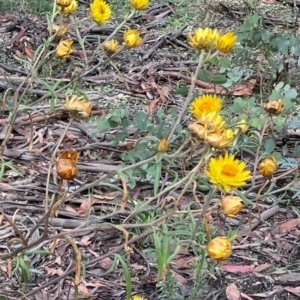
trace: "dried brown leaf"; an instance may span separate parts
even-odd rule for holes
[[[226,289],[226,295],[228,300],[240,300],[241,298],[241,293],[238,289],[236,285],[233,283],[231,283]]]

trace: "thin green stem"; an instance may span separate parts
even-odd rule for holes
[[[201,166],[202,168],[203,162],[206,162],[212,154],[213,153],[209,153],[207,156],[204,149],[204,153],[200,160],[200,161],[197,166],[193,169],[193,172],[190,177],[188,181],[185,185],[181,192],[176,201],[176,207],[177,207],[181,199],[191,183],[196,175],[199,173]],[[209,145],[206,149],[207,150],[209,149]]]
[[[261,132],[259,139],[259,144],[257,149],[255,158],[254,167],[252,178],[252,186],[255,186],[256,174],[259,158],[259,154],[263,139],[264,135],[269,123],[269,117],[268,117]]]
[[[202,222],[203,217],[207,210],[209,206],[210,201],[216,192],[216,188],[213,188],[209,193],[205,199],[204,204],[202,208],[202,211],[197,221],[191,237],[192,242],[195,239],[196,233],[200,224],[201,220]]]
[[[171,131],[168,138],[168,142],[170,142],[177,128],[181,121],[183,116],[186,111],[187,108],[190,103],[193,93],[195,87],[195,83],[199,72],[202,66],[203,66],[205,56],[205,52],[206,51],[202,50],[199,56],[198,63],[195,73],[192,77],[191,84],[188,94],[181,110]]]

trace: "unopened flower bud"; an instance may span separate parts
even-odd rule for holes
[[[264,108],[267,112],[271,114],[278,115],[284,110],[284,106],[280,99],[275,101],[270,101],[264,105]]]
[[[218,236],[210,241],[207,247],[207,251],[210,258],[217,261],[222,262],[223,262],[231,255],[232,251],[231,243],[230,242],[226,236]]]
[[[166,138],[162,138],[164,139],[161,139],[157,147],[157,152],[162,153],[166,152],[168,149],[168,142]]]
[[[234,217],[242,210],[244,206],[244,202],[243,201],[240,197],[230,195],[225,197],[221,200],[220,206],[221,204],[221,209],[224,215],[230,217]]]
[[[258,170],[261,175],[265,177],[270,177],[277,169],[278,168],[276,160],[272,155],[271,157],[267,158],[260,162],[259,167],[258,165]]]

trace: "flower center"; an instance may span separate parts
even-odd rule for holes
[[[232,176],[236,176],[237,172],[238,174],[238,169],[236,168],[237,167],[231,164],[226,164],[228,165],[224,165],[221,172],[223,175]]]
[[[212,105],[210,105],[212,104],[208,102],[204,102],[204,104],[203,102],[199,108],[201,110],[207,111],[211,110]]]
[[[99,13],[104,14],[105,12],[105,7],[101,5],[99,7]]]

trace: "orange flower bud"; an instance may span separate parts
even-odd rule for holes
[[[276,160],[272,155],[271,157],[267,158],[262,161],[261,162],[258,167],[258,170],[261,175],[265,177],[270,177],[277,169],[278,168]]]
[[[214,260],[216,260],[220,262],[223,262],[231,255],[232,251],[231,245],[227,237],[225,236],[218,236],[210,241],[207,247],[207,251],[210,258]]]
[[[280,99],[275,101],[270,101],[264,105],[264,108],[267,112],[271,114],[278,115],[284,110],[284,106]]]
[[[237,123],[235,128],[234,131],[234,135],[238,134],[240,132],[245,133],[249,128],[249,127],[245,119],[243,119]]]
[[[244,203],[242,199],[239,197],[230,195],[225,197],[221,200],[221,209],[224,215],[226,216],[233,217],[237,215],[243,208],[244,207]]]
[[[59,11],[63,16],[75,13],[77,11],[78,5],[78,4],[76,0],[72,0],[69,6],[63,7],[59,7]]]
[[[56,4],[59,6],[66,7],[70,5],[72,1],[73,0],[56,0]]]
[[[161,139],[157,147],[157,152],[162,153],[166,152],[168,149],[168,142],[166,138],[162,138],[164,139]]]
[[[71,180],[75,178],[78,174],[78,169],[77,165],[78,157],[78,152],[74,150],[67,150],[60,154],[57,164],[56,169],[57,167],[57,173],[60,178],[67,180]]]

